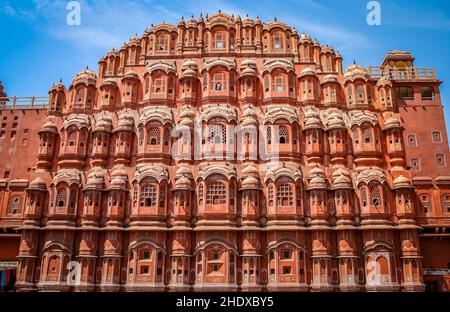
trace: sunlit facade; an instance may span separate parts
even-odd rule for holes
[[[433,69],[416,68],[410,52],[389,51],[380,66],[367,68],[353,63],[344,70],[341,54],[279,21],[263,22],[219,12],[212,16],[153,26],[101,59],[96,73],[88,68],[78,73],[68,88],[60,82],[51,86],[47,105],[22,106],[16,99],[0,93],[1,134],[0,225],[4,230],[0,238],[0,248],[6,251],[2,261],[17,261],[15,284],[19,290],[102,291],[421,291],[428,289],[448,290],[450,246],[446,231],[450,224],[450,187],[449,154],[438,80]]]

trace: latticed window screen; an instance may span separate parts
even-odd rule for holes
[[[158,50],[161,51],[167,51],[168,49],[168,44],[169,40],[168,36],[160,36],[158,39]]]
[[[74,106],[76,108],[83,108],[83,102],[85,95],[85,89],[83,88],[76,90],[76,96]]]
[[[161,185],[159,191],[159,207],[164,207],[165,205],[165,201],[166,189],[165,185]]]
[[[227,87],[225,74],[223,73],[215,73],[212,78],[210,89],[212,90],[219,91],[226,90]]]
[[[282,49],[283,47],[282,42],[282,38],[280,33],[278,32],[273,35],[273,44],[272,48],[275,49]]]
[[[144,90],[145,88],[145,93],[148,93],[150,84],[150,79],[148,75],[145,79]]]
[[[277,126],[276,129],[276,135],[280,144],[285,144],[289,143],[289,139],[288,128],[285,126]]]
[[[226,42],[225,40],[226,36],[224,32],[218,32],[215,34],[214,41],[214,48],[219,49],[225,49],[226,47]]]
[[[381,186],[380,184],[375,182],[371,182],[369,186],[370,192],[370,202],[372,206],[377,207],[381,206],[382,204],[382,191]]]
[[[151,127],[153,128],[148,128],[147,133],[147,145],[159,145],[160,143],[161,138],[160,135],[160,129],[155,127]]]
[[[136,185],[134,186],[133,195],[133,207],[136,207],[137,206],[138,198],[138,186]]]
[[[56,206],[59,207],[65,207],[67,202],[68,194],[67,189],[63,188],[64,189],[59,189],[57,193],[56,202]]]
[[[11,196],[8,202],[8,207],[7,214],[20,214],[22,211],[23,197],[21,196]]]
[[[266,130],[266,138],[267,144],[271,144],[272,142],[272,130],[270,126],[268,126]]]
[[[206,203],[209,204],[225,204],[226,202],[226,189],[224,183],[220,182],[212,182],[208,184],[206,192]]]
[[[365,185],[362,185],[359,190],[359,194],[360,202],[361,206],[365,208],[366,206],[367,208],[367,190]]]
[[[199,204],[202,204],[203,202],[204,192],[204,188],[203,183],[201,183],[198,188],[198,196]]]
[[[286,87],[286,81],[285,76],[281,75],[277,75],[279,76],[274,77],[273,84],[273,91],[275,91],[279,93],[284,92]]]
[[[141,189],[140,202],[141,207],[154,207],[156,206],[157,196],[156,188],[154,186],[150,185],[146,185]]]
[[[265,75],[264,80],[264,88],[266,92],[269,91],[269,76],[267,75]]]
[[[268,198],[269,206],[272,206],[273,205],[274,195],[273,185],[271,183],[268,187]]]
[[[277,206],[292,206],[293,204],[293,193],[292,188],[290,184],[285,183],[280,185],[277,188]]]
[[[248,205],[252,207],[255,207],[256,201],[254,195],[252,191],[250,191],[249,193],[248,191],[248,196],[247,201],[248,199]]]
[[[208,142],[211,144],[225,144],[226,142],[226,129],[225,125],[219,124],[215,125],[209,125],[208,128]]]
[[[171,137],[171,133],[170,129],[166,128],[164,130],[164,138],[163,136],[164,145],[168,145],[170,141]]]
[[[431,212],[431,203],[430,198],[428,194],[422,194],[419,196],[422,206],[422,211],[425,213]]]
[[[152,91],[150,92],[158,94],[161,93],[165,93],[166,91],[166,81],[165,77],[159,77],[155,79],[154,78],[152,85]]]
[[[142,145],[144,141],[144,130],[142,125],[140,125],[138,129],[139,133],[139,144]]]

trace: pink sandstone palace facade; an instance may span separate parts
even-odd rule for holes
[[[448,141],[435,69],[416,68],[410,52],[388,51],[380,66],[367,68],[353,63],[344,70],[341,54],[277,20],[266,23],[220,12],[211,16],[181,20],[178,25],[160,24],[147,29],[141,37],[133,37],[118,50],[112,50],[99,61],[98,73],[86,69],[77,74],[68,88],[60,82],[50,88],[48,101],[32,97],[27,104],[0,89],[0,158],[0,260],[15,278],[15,288],[21,291],[252,291],[400,291],[449,290],[450,177]]]

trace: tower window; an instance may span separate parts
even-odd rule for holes
[[[408,136],[408,147],[417,147],[417,140],[416,136],[417,135],[411,134],[409,135]]]
[[[432,142],[435,143],[442,143],[442,139],[441,132],[439,131],[433,131],[432,134]]]
[[[431,87],[422,87],[421,90],[421,94],[422,100],[435,100],[435,96],[434,89]]]
[[[436,157],[436,166],[441,167],[445,167],[445,155],[443,154],[437,154]]]
[[[398,98],[401,99],[406,100],[410,100],[414,99],[414,95],[413,88],[409,87],[398,87],[396,90]]]
[[[410,160],[410,164],[411,170],[416,171],[420,171],[420,160],[417,158],[413,158]]]

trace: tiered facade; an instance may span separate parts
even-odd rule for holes
[[[435,241],[418,235],[444,232],[450,223],[450,175],[445,163],[448,147],[439,95],[439,82],[432,73],[414,68],[412,54],[396,51],[388,53],[381,67],[367,69],[355,64],[342,71],[342,57],[329,46],[322,46],[306,34],[300,35],[285,23],[236,18],[220,12],[213,16],[153,26],[140,38],[134,37],[119,50],[111,50],[99,63],[98,75],[87,68],[77,75],[68,89],[60,82],[50,88],[48,108],[2,110],[2,116],[20,118],[19,136],[11,145],[15,153],[2,149],[2,156],[11,158],[0,166],[8,175],[1,182],[2,223],[5,228],[18,228],[21,234],[16,285],[20,290],[108,291],[250,290],[288,291],[421,291],[425,289],[422,241],[430,251]],[[418,102],[436,117],[442,145],[421,151],[442,158],[443,166],[430,166],[424,156],[422,166],[429,166],[426,172],[412,168],[413,162],[420,158],[412,149],[408,129],[430,130],[426,127],[406,123],[411,105]],[[448,241],[443,237],[442,257],[449,259]]]

